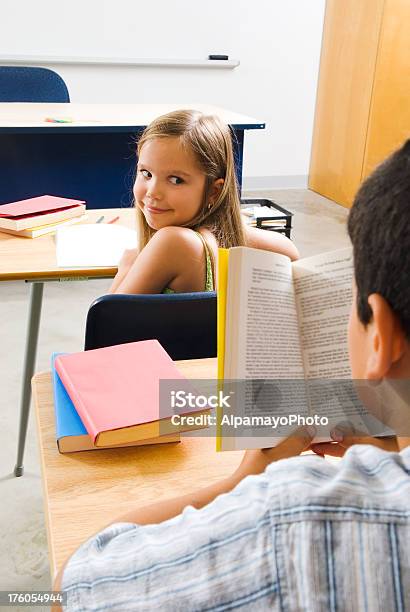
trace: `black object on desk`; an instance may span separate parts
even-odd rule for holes
[[[263,215],[259,216],[253,215],[252,220],[257,228],[284,234],[291,239],[292,219],[293,213],[284,208],[272,200],[261,198],[246,198],[241,200],[241,206],[246,209],[248,207],[260,207],[263,209]]]

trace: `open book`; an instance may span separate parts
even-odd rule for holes
[[[227,306],[218,310],[218,376],[224,379],[224,388],[232,400],[231,414],[225,410],[220,429],[219,449],[257,448],[273,446],[299,426],[313,424],[317,430],[316,442],[330,440],[329,430],[338,423],[348,420],[357,430],[378,432],[377,425],[358,399],[351,378],[347,339],[347,329],[352,297],[352,282],[353,270],[351,249],[344,249],[291,262],[288,257],[270,252],[236,246],[219,258],[219,276],[218,299]],[[237,426],[232,425],[235,415]]]

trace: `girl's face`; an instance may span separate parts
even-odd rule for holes
[[[156,230],[166,226],[181,226],[191,221],[200,210],[205,186],[205,176],[199,167],[192,153],[182,148],[179,137],[168,137],[150,140],[144,144],[140,153],[137,169],[137,176],[134,186],[134,195],[136,204],[143,213],[149,226]]]

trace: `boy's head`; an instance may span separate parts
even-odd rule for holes
[[[354,378],[404,377],[404,371],[410,364],[405,359],[410,339],[410,139],[397,151],[381,164],[363,184],[357,194],[348,218],[348,230],[353,246],[354,265],[356,288],[350,322],[349,333],[352,373]],[[410,370],[406,373],[410,379]]]

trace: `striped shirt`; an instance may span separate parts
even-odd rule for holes
[[[68,604],[65,609],[74,611],[193,610],[257,610],[326,612],[347,610],[377,612],[410,610],[410,447],[399,453],[389,453],[371,446],[353,446],[339,463],[329,462],[317,456],[296,457],[271,464],[262,475],[246,477],[232,492],[220,496],[200,511],[188,506],[181,515],[157,525],[113,524],[81,546],[68,563],[63,576],[62,589],[67,592]]]

